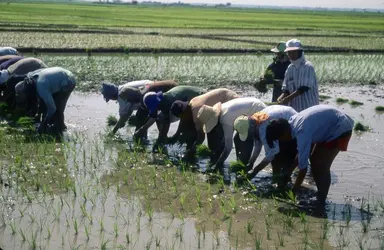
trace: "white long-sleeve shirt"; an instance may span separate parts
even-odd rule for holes
[[[133,104],[125,99],[118,96],[117,103],[118,101],[119,109],[119,114],[120,116],[129,115],[135,110],[137,110],[141,105],[141,103],[137,103]],[[122,85],[118,86],[118,92],[120,93],[127,87],[141,89],[153,83],[153,81],[147,80],[137,80],[139,81],[134,81],[126,83]]]
[[[341,111],[329,105],[318,105],[309,108],[293,116],[288,120],[291,127],[292,137],[297,139],[298,155],[299,169],[303,169],[307,168],[310,155],[311,145],[314,143],[328,142],[337,138],[347,132],[352,131],[354,124],[353,119]]]
[[[314,68],[311,62],[307,61],[303,53],[302,57],[294,61],[288,66],[283,83],[282,90],[287,91],[291,94],[299,89],[299,88],[304,86],[309,87],[309,90],[299,96],[292,99],[288,104],[288,106],[293,107],[298,113],[305,109],[319,104],[318,85]]]
[[[222,104],[220,119],[219,121],[222,127],[224,132],[225,146],[225,151],[229,154],[232,149],[233,145],[234,122],[239,116],[244,115],[248,116],[260,111],[267,107],[263,102],[256,98],[248,97],[243,98],[238,98],[234,99]]]

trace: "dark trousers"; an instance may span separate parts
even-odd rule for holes
[[[208,146],[211,151],[211,161],[212,163],[216,163],[219,158],[225,147],[224,140],[224,132],[222,127],[219,123],[208,133],[207,134],[207,140]]]
[[[246,165],[248,164],[253,151],[254,141],[252,137],[248,136],[247,140],[245,141],[241,141],[239,136],[238,132],[236,132],[234,138],[234,142],[236,153],[237,160],[242,162],[245,166]]]
[[[66,106],[68,100],[74,88],[74,84],[73,87],[69,89],[66,91],[60,91],[56,93],[53,94],[53,98],[56,106],[56,111],[53,115],[51,119],[47,122],[47,124],[52,125],[57,129],[61,131],[65,130],[66,126],[64,120],[64,113]],[[40,97],[39,104],[39,112],[38,117],[41,113],[43,117],[43,120],[46,115],[47,111],[46,106],[43,100]]]
[[[296,140],[292,140],[287,142],[281,141],[279,141],[279,149],[280,149],[279,153],[275,156],[271,163],[273,172],[274,176],[275,175],[280,173],[286,169],[290,168],[294,163],[297,153],[297,144]]]

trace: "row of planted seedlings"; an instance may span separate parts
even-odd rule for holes
[[[196,172],[176,157],[163,154],[149,154],[144,146],[131,142],[107,140],[101,135],[90,138],[82,134],[73,133],[59,139],[32,135],[24,130],[3,125],[0,131],[0,137],[3,142],[0,147],[2,193],[0,207],[0,241],[5,249],[11,248],[24,249],[87,249],[93,247],[101,249],[222,249],[234,248],[241,249],[249,247],[254,249],[277,248],[330,248],[328,241],[329,231],[351,225],[345,224],[329,223],[328,219],[315,219],[296,209],[294,196],[284,200],[273,195],[268,198],[262,198],[256,193],[253,185],[226,185],[222,176],[218,175],[213,179]],[[337,238],[342,246],[349,246],[349,239],[344,228]],[[366,226],[362,223],[362,235],[369,231],[369,222],[365,219]],[[383,209],[382,201],[376,203],[376,209]],[[360,237],[362,244],[366,238]]]

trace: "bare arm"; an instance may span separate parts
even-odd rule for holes
[[[152,126],[156,121],[156,118],[150,117],[146,123],[139,129],[135,132],[135,135],[139,135],[142,131],[146,130]]]
[[[308,91],[310,88],[306,86],[302,86],[297,90],[292,93],[293,94],[287,94],[285,93],[281,96],[286,95],[285,97],[280,99],[280,96],[279,99],[281,100],[277,100],[282,104],[288,104],[292,99],[296,98],[296,97],[301,95]]]
[[[256,160],[260,154],[262,148],[262,144],[261,141],[257,140],[254,140],[254,145],[253,150],[251,156],[249,160],[248,166],[252,168],[253,168],[253,166]]]

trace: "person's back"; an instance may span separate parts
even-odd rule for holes
[[[249,97],[245,97],[243,98],[238,98],[234,99],[222,104],[222,108],[220,119],[220,121],[232,126],[233,126],[233,123],[238,116],[243,115],[250,115],[257,112],[262,110],[262,109],[266,108],[266,105],[258,99],[257,98]]]
[[[13,55],[18,55],[18,53],[16,49],[11,47],[0,47],[0,56]]]
[[[224,88],[219,88],[193,98],[189,103],[189,107],[191,107],[192,117],[193,117],[193,121],[195,125],[199,124],[199,122],[197,118],[197,115],[201,107],[204,105],[212,106],[219,102],[224,103],[225,103],[236,98],[238,98],[238,96],[234,91]]]
[[[28,74],[28,77],[36,78],[36,88],[40,96],[44,95],[43,93],[48,92],[52,94],[58,92],[64,88],[70,83],[75,82],[73,74],[69,71],[63,68],[59,67],[53,67],[49,68],[41,69],[35,71]]]
[[[177,86],[166,92],[163,99],[160,103],[158,109],[161,110],[166,109],[170,109],[172,104],[177,100],[185,101],[189,101],[193,98],[200,95],[205,93],[205,92],[202,88],[191,86]]]
[[[353,119],[341,111],[331,106],[327,105],[316,105],[305,110],[291,117],[289,121],[291,125],[292,130],[293,134],[302,138],[305,138],[305,140],[311,140],[311,143],[322,142],[327,142],[332,140],[344,133],[352,130],[354,122]]]
[[[4,56],[0,56],[0,64],[2,64],[4,62],[9,60],[13,58],[20,57],[17,55],[6,55]]]
[[[12,75],[25,75],[29,73],[30,72],[37,70],[38,69],[45,68],[49,67],[46,64],[39,59],[35,58],[23,58],[9,67],[8,70],[9,74]]]
[[[7,69],[12,65],[20,60],[24,58],[25,57],[19,56],[14,56],[8,60],[5,61],[0,64],[0,70]]]

